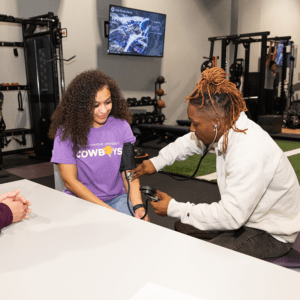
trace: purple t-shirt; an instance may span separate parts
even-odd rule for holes
[[[103,126],[96,128],[91,128],[88,137],[88,142],[86,150],[79,150],[75,158],[72,149],[72,144],[69,140],[63,141],[57,136],[55,138],[51,163],[76,164],[77,166],[78,180],[83,184],[95,195],[105,203],[125,192],[121,174],[119,170],[120,166],[123,147],[123,143],[135,143],[135,139],[130,126],[127,121],[118,119],[110,115],[107,121]],[[73,195],[66,187],[65,193]]]

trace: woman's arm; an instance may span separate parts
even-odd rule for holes
[[[61,176],[67,189],[69,190],[78,197],[93,203],[115,210],[96,196],[84,185],[80,182],[78,181],[77,172],[77,165],[75,164],[65,164],[59,163],[58,166]]]
[[[130,200],[132,204],[132,206],[134,206],[138,204],[143,204],[143,203],[140,190],[140,183],[139,179],[135,179],[130,182]],[[145,213],[145,209],[142,207],[143,208],[138,208],[135,212],[135,217],[137,218],[141,218],[143,217]],[[125,175],[125,170],[122,174],[123,184],[127,193],[128,193],[128,184]],[[148,215],[146,215],[144,219],[147,221],[150,221],[150,219]]]
[[[273,39],[272,41],[271,39],[269,49],[266,62],[266,66],[269,66],[271,59],[271,52],[273,43]]]
[[[273,61],[275,61],[277,52],[278,44],[278,42],[275,42],[274,52],[272,58]]]

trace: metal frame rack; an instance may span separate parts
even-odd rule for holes
[[[67,29],[62,29],[58,17],[51,12],[33,17],[28,19],[16,18],[12,16],[4,15],[0,15],[0,22],[21,24],[22,28],[23,42],[0,42],[0,47],[11,47],[15,48],[20,47],[24,49],[27,85],[7,86],[0,86],[0,91],[23,90],[27,90],[28,94],[30,113],[31,129],[18,129],[24,133],[33,133],[33,140],[35,156],[42,158],[49,159],[51,155],[53,143],[47,136],[50,124],[50,118],[60,100],[60,94],[64,93],[65,89],[62,42],[62,38],[67,36]],[[2,163],[2,153],[0,148],[0,166]],[[6,130],[4,134],[9,135],[10,131]]]

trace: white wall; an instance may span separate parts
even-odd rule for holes
[[[59,16],[62,26],[68,29],[68,37],[63,40],[64,59],[76,55],[74,60],[64,64],[66,84],[82,71],[93,68],[99,68],[117,80],[125,98],[129,97],[154,96],[154,84],[157,76],[163,75],[167,81],[162,87],[167,95],[163,97],[167,107],[162,110],[167,118],[166,124],[176,124],[176,119],[186,119],[186,110],[185,97],[191,93],[200,77],[200,66],[204,60],[202,56],[208,56],[210,48],[208,37],[230,34],[230,22],[231,0],[151,0],[52,0],[1,0],[1,14],[5,14],[23,18],[44,14],[50,11]],[[164,57],[160,58],[115,56],[107,54],[107,40],[104,36],[104,21],[108,20],[109,4],[118,5],[167,14],[165,41]],[[26,84],[23,50],[19,47],[19,57],[15,58],[12,53],[12,48],[2,48],[0,82],[17,82]],[[27,112],[21,113],[17,111],[17,92],[5,92],[5,100],[3,110],[4,116],[8,129],[23,127],[30,128],[28,106],[28,100],[25,96],[24,107]],[[15,24],[0,23],[0,41],[22,41],[20,26]],[[215,55],[220,55],[221,42],[215,44]],[[18,146],[14,144],[9,148],[3,149],[4,152]]]

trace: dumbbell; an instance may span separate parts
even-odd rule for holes
[[[160,88],[156,90],[156,94],[159,96],[163,96],[164,94],[164,90]]]
[[[149,105],[153,105],[153,99],[152,101],[151,97],[147,96],[149,97],[146,97]]]
[[[146,123],[151,124],[153,123],[154,117],[153,119],[153,114],[151,112],[147,112],[146,115]]]
[[[141,97],[141,103],[144,105],[148,105],[149,103],[148,97]]]
[[[155,111],[153,111],[152,114],[153,118],[153,122],[154,124],[159,123],[159,113]]]
[[[158,76],[157,78],[157,82],[161,84],[165,82],[165,78],[162,76]]]
[[[162,113],[158,113],[158,117],[159,119],[158,123],[162,124],[165,120],[165,115]]]
[[[141,123],[141,119],[139,114],[135,113],[134,115],[133,113],[133,125],[139,125]]]
[[[132,98],[127,98],[127,100],[126,100],[129,106],[133,105],[132,104]]]
[[[145,124],[147,119],[147,118],[146,114],[142,113],[139,114],[140,120],[140,124]]]
[[[137,100],[136,103],[137,107],[138,106],[144,105],[143,104],[142,100]]]
[[[135,106],[137,101],[137,99],[135,98],[127,98],[127,103],[131,106]]]

